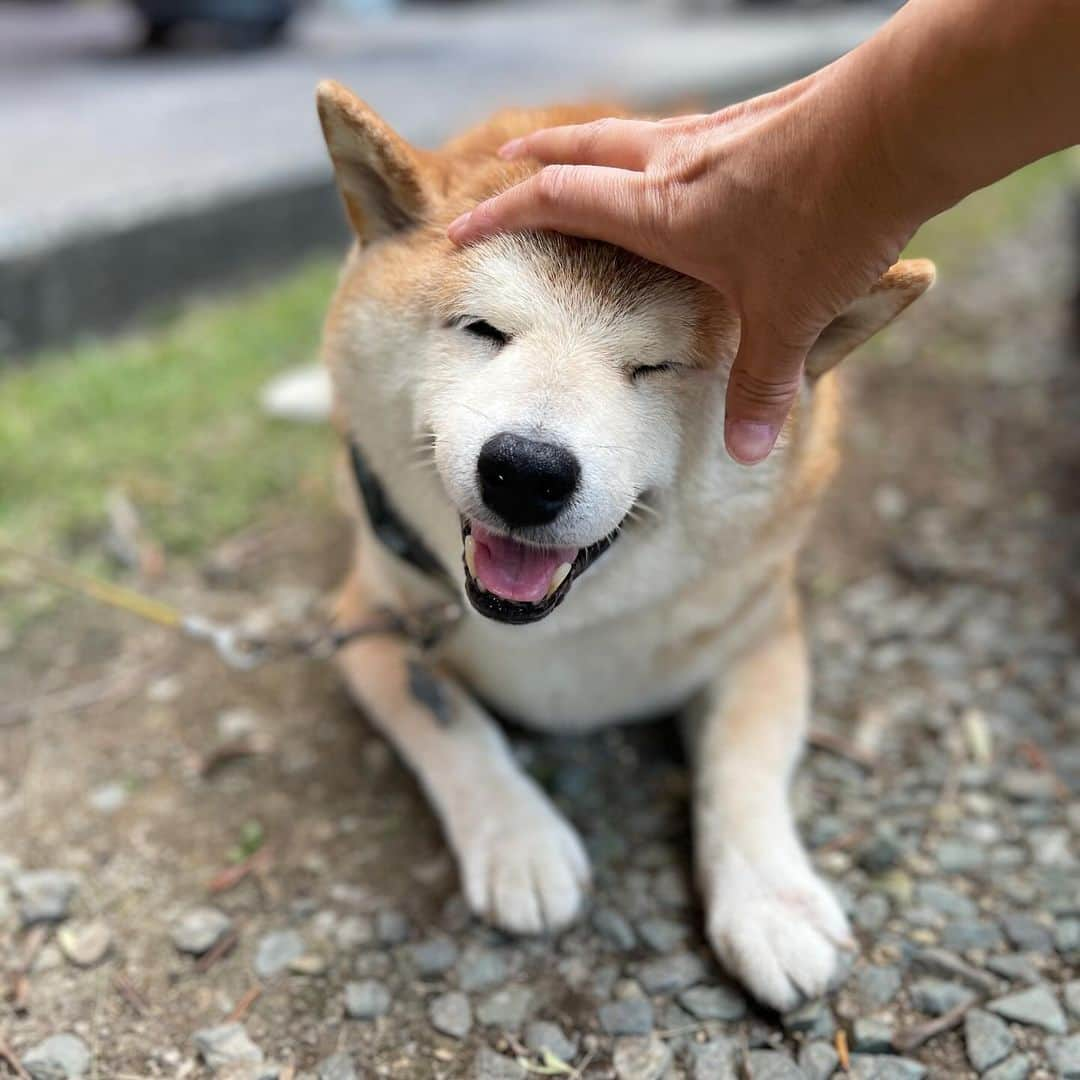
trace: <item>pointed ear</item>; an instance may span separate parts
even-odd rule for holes
[[[825,328],[808,354],[805,371],[809,378],[816,378],[830,370],[850,353],[891,322],[932,285],[935,277],[935,267],[928,259],[900,260],[886,272],[866,295],[857,300]]]
[[[370,242],[416,224],[425,219],[430,203],[429,193],[424,182],[423,155],[393,130],[363,102],[342,85],[332,81],[322,81],[317,88],[317,108],[325,140],[351,225],[362,242]]]

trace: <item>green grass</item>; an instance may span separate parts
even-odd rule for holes
[[[105,495],[112,486],[122,486],[144,514],[151,533],[172,552],[192,552],[246,525],[270,499],[325,499],[329,488],[329,435],[325,429],[273,422],[260,414],[257,394],[262,384],[280,369],[316,358],[321,323],[334,281],[337,262],[319,261],[254,292],[223,301],[197,303],[157,328],[113,341],[83,345],[37,358],[31,367],[0,377],[0,530],[19,543],[62,549],[80,548],[80,541],[101,533]]]
[[[325,430],[275,423],[260,415],[257,399],[260,386],[279,369],[315,358],[322,316],[333,285],[337,262],[319,261],[253,292],[216,302],[195,304],[158,327],[112,341],[76,346],[39,358],[31,367],[0,376],[0,530],[19,543],[69,552],[97,553],[106,491],[121,485],[145,515],[151,533],[172,553],[193,553],[253,521],[274,499],[294,506],[303,500],[326,501],[329,490],[330,437]],[[950,272],[976,258],[996,234],[1018,226],[1047,193],[1067,182],[1071,169],[1066,154],[1039,163],[975,195],[921,229],[907,251],[935,259],[946,283]]]

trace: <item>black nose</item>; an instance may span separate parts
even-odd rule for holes
[[[486,506],[501,517],[508,525],[517,527],[543,525],[555,519],[578,487],[581,469],[577,458],[565,447],[504,432],[489,439],[481,448],[477,465],[482,498]]]

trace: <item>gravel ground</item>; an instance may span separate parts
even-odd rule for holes
[[[783,1017],[758,1010],[716,968],[705,945],[690,879],[686,773],[671,727],[660,723],[578,740],[517,735],[518,754],[583,830],[596,867],[596,894],[581,924],[554,940],[511,940],[469,919],[435,824],[411,778],[350,707],[330,670],[297,661],[242,677],[160,632],[71,601],[15,636],[0,622],[0,956],[8,975],[0,1025],[0,1074],[58,1077],[444,1077],[827,1078],[846,1045],[853,1077],[1080,1077],[1080,671],[1076,569],[1080,450],[1075,441],[1080,365],[1064,344],[1072,279],[1064,205],[1053,205],[968,272],[949,279],[882,345],[852,364],[848,382],[857,403],[845,467],[811,543],[803,572],[816,664],[815,744],[796,783],[800,820],[815,859],[849,907],[861,944],[831,996]],[[341,570],[342,523],[280,518],[224,545],[197,572],[171,566],[159,591],[194,606],[271,623],[310,609]]]

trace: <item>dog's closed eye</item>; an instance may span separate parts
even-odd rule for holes
[[[499,347],[506,345],[510,339],[509,335],[495,327],[485,320],[467,318],[458,325],[466,332],[474,336],[491,342]]]
[[[641,365],[630,370],[629,375],[631,381],[635,382],[644,377],[665,372],[674,371],[678,369],[679,365],[671,362],[665,362],[660,364],[650,365]]]

